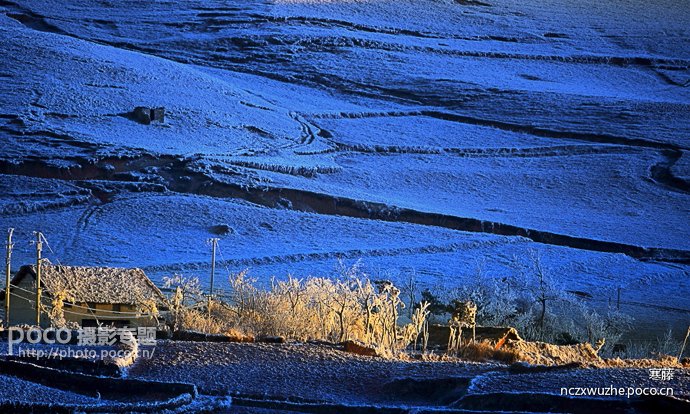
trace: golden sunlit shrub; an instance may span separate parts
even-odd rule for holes
[[[272,282],[270,289],[261,289],[256,286],[256,280],[248,278],[246,271],[231,275],[229,281],[231,288],[227,311],[223,319],[228,328],[256,336],[277,336],[298,340],[324,340],[334,342],[353,340],[375,348],[380,355],[394,355],[411,344],[424,339],[428,304],[424,305],[415,313],[412,323],[403,327],[398,326],[399,312],[405,306],[400,298],[400,291],[390,282],[374,283],[356,266],[342,270],[337,278],[311,277],[300,279],[290,276],[285,280]]]
[[[216,300],[208,301],[201,292],[198,279],[190,279],[179,276],[164,279],[166,287],[175,289],[170,298],[170,322],[174,330],[190,330],[208,333],[226,333],[243,341],[256,337],[280,337],[302,341],[311,340],[323,340],[334,342],[354,340],[375,348],[380,355],[394,355],[424,335],[428,313],[426,304],[415,312],[412,324],[398,328],[398,314],[404,306],[400,297],[400,291],[390,282],[373,283],[356,267],[344,269],[337,278],[311,277],[299,279],[290,276],[285,280],[273,280],[269,289],[257,288],[256,280],[249,278],[246,271],[231,275],[229,279],[230,293],[227,303]]]

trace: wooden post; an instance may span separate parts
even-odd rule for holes
[[[12,238],[14,229],[10,228],[8,231],[8,236],[6,248],[6,278],[5,301],[5,327],[9,328],[10,324],[10,295],[11,273],[11,256],[13,247]]]
[[[37,258],[36,265],[36,325],[40,328],[41,310],[42,289],[41,284],[41,264],[42,242],[43,234],[37,231],[36,236],[37,236],[36,245]]]
[[[211,238],[210,241],[212,245],[212,257],[211,270],[210,287],[208,299],[208,303],[207,308],[209,316],[210,318],[211,312],[211,299],[213,295],[214,289],[215,265],[217,244],[220,238]]]

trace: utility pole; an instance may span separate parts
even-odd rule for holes
[[[41,232],[36,232],[37,239],[36,242],[36,250],[37,254],[36,265],[36,325],[40,328],[41,308],[41,298],[42,294],[41,279],[41,264],[42,242],[43,236]]]
[[[213,296],[214,288],[215,267],[216,257],[217,243],[218,245],[219,238],[212,238],[208,241],[210,241],[212,245],[212,257],[211,268],[210,289],[208,299],[208,305],[207,305],[209,317],[211,313],[211,297]]]
[[[12,238],[14,229],[10,228],[8,231],[8,235],[6,247],[6,278],[5,301],[5,325],[8,329],[10,325],[10,295],[11,273],[11,256],[13,247]]]

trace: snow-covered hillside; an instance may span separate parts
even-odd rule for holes
[[[31,231],[42,230],[50,243],[49,258],[62,263],[144,267],[156,282],[176,271],[208,279],[209,237],[220,236],[221,269],[233,271],[249,268],[252,275],[267,283],[271,276],[331,274],[339,259],[361,263],[372,276],[402,281],[414,274],[420,286],[448,288],[468,282],[479,265],[490,278],[516,271],[511,263],[537,249],[549,270],[570,289],[585,293],[603,310],[620,287],[627,311],[655,335],[670,326],[684,331],[690,317],[690,192],[688,158],[690,127],[690,8],[678,1],[512,1],[398,0],[106,1],[0,1],[0,226],[17,228],[14,267],[32,261]],[[129,115],[135,106],[166,107],[166,123],[139,124]],[[231,231],[218,235],[217,226],[227,224]]]

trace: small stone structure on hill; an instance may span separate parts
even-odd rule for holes
[[[133,114],[133,118],[139,123],[148,125],[154,122],[164,123],[165,119],[165,108],[163,107],[151,108],[142,106],[134,107]]]

